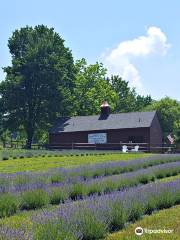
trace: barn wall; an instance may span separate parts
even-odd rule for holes
[[[157,114],[156,114],[152,122],[152,124],[150,128],[150,143],[151,145],[162,146],[162,130],[158,119]]]
[[[87,143],[88,141],[88,134],[93,133],[107,133],[107,142],[109,143],[113,143],[128,142],[129,140],[129,136],[142,136],[144,137],[144,141],[145,143],[149,143],[150,139],[149,141],[150,135],[149,136],[150,131],[149,128],[136,128],[132,129],[126,129],[106,130],[94,131],[74,132],[66,132],[54,134],[50,133],[49,136],[49,143],[51,144],[70,143]]]

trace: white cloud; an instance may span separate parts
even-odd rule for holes
[[[167,51],[170,46],[167,42],[167,38],[165,34],[161,30],[161,29],[153,26],[148,28],[145,36],[141,36],[132,40],[121,42],[118,46],[107,53],[103,55],[103,60],[108,70],[108,74],[118,74],[125,80],[129,81],[131,87],[136,87],[138,91],[142,92],[143,86],[142,88],[142,83],[140,74],[138,70],[133,63],[133,59],[137,59],[139,58],[151,56],[155,56],[159,55],[162,56],[166,55]]]

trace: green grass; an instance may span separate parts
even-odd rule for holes
[[[0,219],[0,225],[2,224],[7,226],[10,227],[17,229],[21,227],[22,225],[22,223],[27,226],[28,226],[29,231],[32,227],[31,215],[36,212],[34,211],[25,212],[27,211],[23,212],[22,212],[10,217],[7,217],[3,219]]]
[[[130,224],[127,228],[122,231],[109,235],[106,239],[107,240],[134,240],[138,239],[145,240],[179,240],[180,238],[180,205],[168,209],[159,211],[155,213],[150,216],[145,216],[142,220],[138,221],[134,224]],[[171,234],[167,234],[163,233],[159,234],[148,234],[146,233],[140,236],[136,236],[134,232],[134,231],[136,227],[140,227],[150,229],[172,229],[175,231]]]
[[[67,168],[70,167],[75,167],[79,165],[100,163],[108,161],[119,161],[126,160],[135,159],[152,156],[152,154],[142,153],[133,153],[127,154],[119,153],[115,153],[113,154],[98,155],[78,156],[69,156],[53,157],[55,156],[49,157],[48,156],[42,157],[37,157],[18,159],[11,159],[4,161],[0,160],[0,173],[12,173],[26,171],[39,171],[46,170],[50,168],[54,168],[63,167]]]
[[[175,176],[166,177],[168,178],[164,178],[157,180],[160,182],[166,182],[173,181],[177,179],[180,179],[180,174],[179,174]]]

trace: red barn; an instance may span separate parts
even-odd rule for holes
[[[82,146],[86,144],[96,144],[96,148],[107,148],[110,146],[115,148],[119,148],[119,143],[145,143],[149,146],[162,146],[162,132],[160,124],[157,115],[156,111],[144,112],[134,112],[124,113],[110,114],[110,107],[106,102],[101,105],[101,111],[99,115],[85,116],[68,117],[64,117],[60,118],[54,126],[49,132],[49,143],[50,147],[57,146],[66,148],[70,148],[75,144],[82,144]]]

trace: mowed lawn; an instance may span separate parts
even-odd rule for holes
[[[179,240],[180,238],[180,205],[168,209],[162,210],[153,214],[149,216],[145,216],[142,220],[138,221],[134,224],[130,224],[127,228],[122,231],[109,235],[106,239],[107,240],[134,240],[138,239],[145,240]],[[172,234],[158,233],[148,234],[146,233],[140,236],[136,236],[134,231],[136,227],[140,227],[149,229],[153,230],[158,229],[164,229],[168,230],[172,228],[173,232]]]
[[[66,168],[71,167],[75,167],[79,165],[83,165],[100,163],[110,161],[122,161],[126,160],[143,158],[147,157],[152,156],[152,154],[142,153],[129,153],[125,154],[121,153],[114,153],[112,154],[99,155],[95,155],[81,156],[82,155],[76,156],[53,156],[36,157],[28,158],[17,159],[1,160],[0,163],[0,173],[12,173],[26,171],[41,171],[46,170],[50,168],[57,168],[61,167]]]

